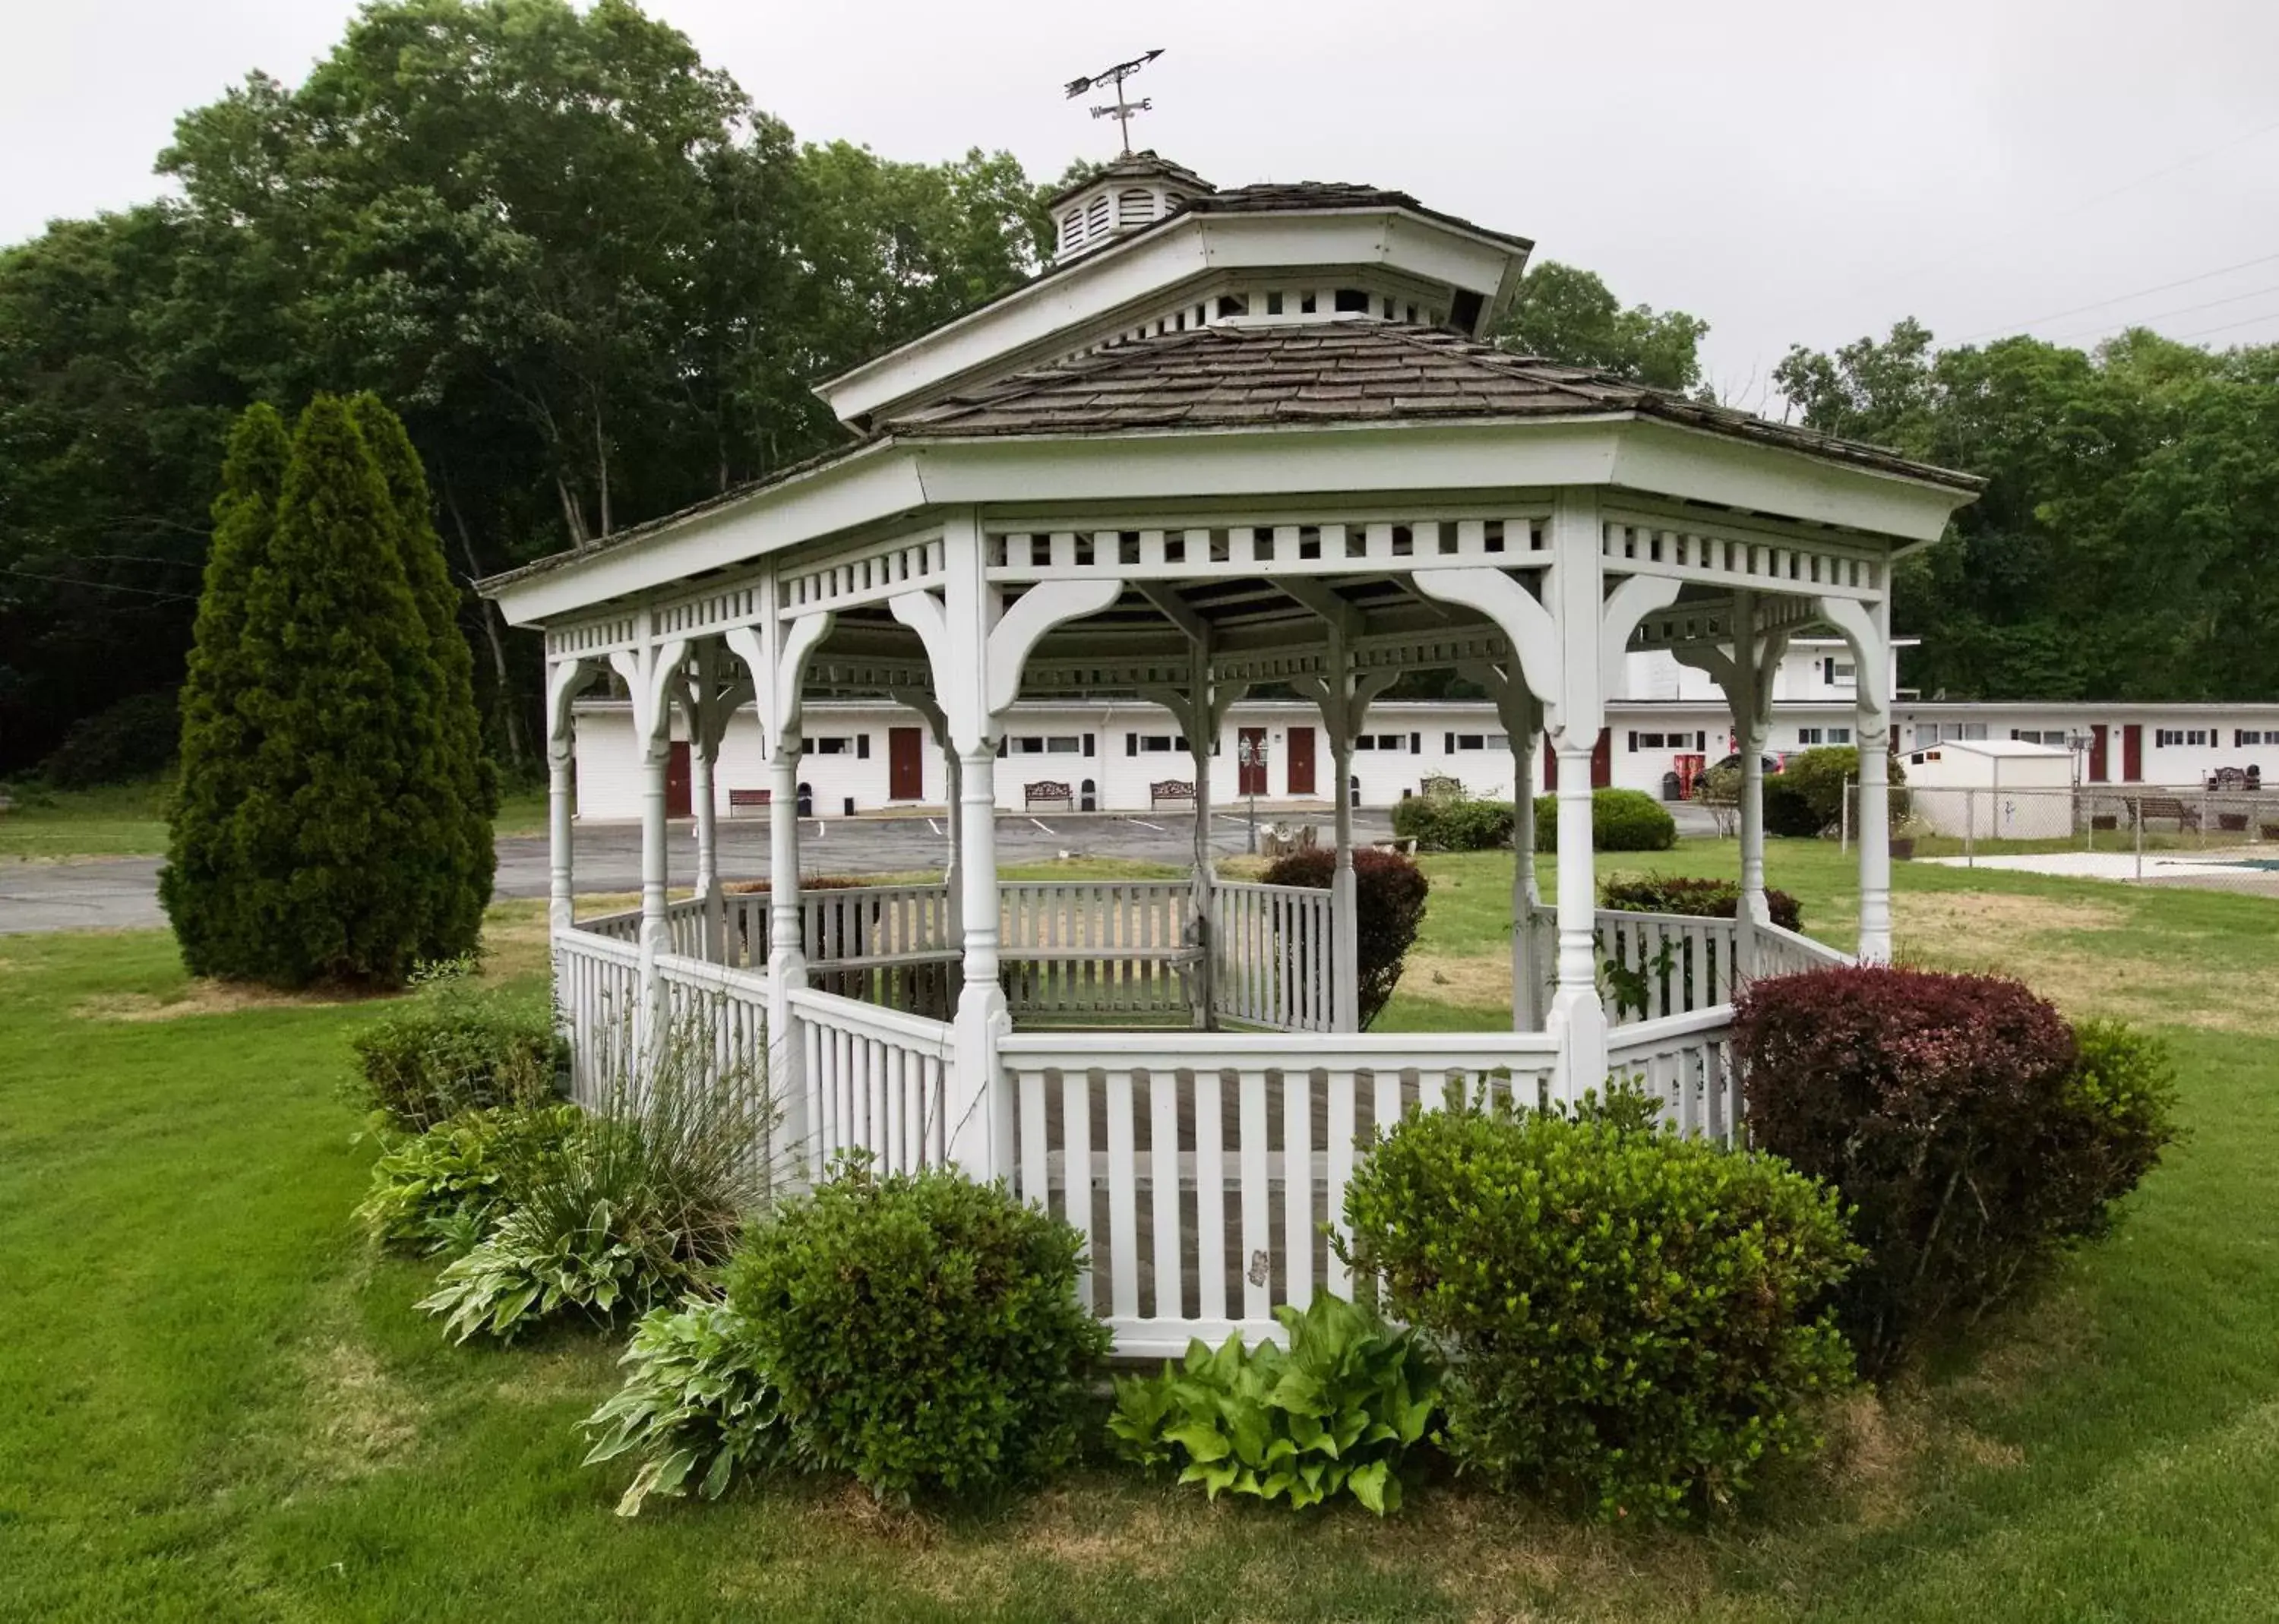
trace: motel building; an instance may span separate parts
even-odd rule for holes
[[[2133,784],[2196,790],[2227,767],[2279,785],[2279,703],[1930,702],[1895,685],[1893,744],[1904,759],[1950,741],[2044,746],[2071,757],[2056,785]],[[1130,695],[1017,704],[1000,742],[995,801],[1002,813],[1186,809],[1193,757],[1166,708]],[[920,715],[891,700],[810,702],[799,775],[804,814],[817,817],[942,815],[946,801],[946,761]],[[1731,712],[1713,678],[1664,650],[1627,652],[1592,761],[1593,782],[1679,800],[1701,769],[1738,751]],[[1485,699],[1378,700],[1354,742],[1352,775],[1358,806],[1384,808],[1420,792],[1426,779],[1454,779],[1477,796],[1510,798],[1517,763],[1494,705]],[[1222,807],[1255,794],[1262,808],[1308,812],[1329,807],[1332,776],[1320,711],[1307,701],[1260,697],[1231,704],[1211,747],[1210,801]],[[1793,637],[1776,670],[1768,751],[1777,759],[1815,746],[1853,744],[1858,681],[1848,646],[1837,638]],[[574,706],[576,809],[588,822],[638,819],[643,781],[630,700],[595,696]],[[714,814],[722,818],[760,816],[769,781],[756,715],[748,707],[730,719],[713,777]],[[694,815],[686,722],[677,723],[667,780],[670,816]],[[1531,776],[1538,794],[1557,790],[1556,754],[1539,747]],[[1915,639],[1893,639],[1896,659]]]

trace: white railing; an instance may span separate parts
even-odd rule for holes
[[[867,1151],[883,1171],[905,1171],[943,1163],[952,1126],[945,1119],[953,1054],[951,1030],[946,1023],[807,987],[787,994],[802,1046],[807,1106],[805,1153],[809,1168],[820,1174],[841,1151]]]
[[[1597,914],[1597,949],[1602,963],[1601,977],[1608,1021],[1615,1026],[1694,1013],[1731,1002],[1738,964],[1737,927],[1733,919],[1603,909]]]
[[[1193,888],[1184,881],[1065,882],[1001,882],[1001,961],[1009,1008],[1016,1015],[1055,1018],[1097,1015],[1186,1015],[1192,1007],[1191,972],[1199,953],[1187,937]]]
[[[811,967],[909,958],[920,954],[938,954],[951,950],[948,887],[935,884],[802,889],[800,897],[802,946]],[[724,955],[728,961],[759,966],[767,962],[771,939],[770,894],[764,891],[731,893],[724,897]]]
[[[1756,931],[1755,963],[1753,974],[1759,977],[1776,977],[1854,963],[1852,956],[1812,938],[1776,925],[1760,925]]]
[[[571,1084],[572,1099],[590,1107],[602,1105],[632,1075],[641,992],[640,950],[629,942],[580,928],[556,933],[552,940],[556,1018],[572,1048]]]
[[[1354,1167],[1375,1136],[1410,1107],[1436,1109],[1453,1084],[1474,1099],[1508,1096],[1527,1108],[1544,1102],[1557,1054],[1543,1034],[1490,1033],[1312,1037],[1298,1046],[1282,1036],[1136,1032],[1105,1034],[1014,1033],[999,1048],[1015,1121],[1012,1168],[1021,1197],[1062,1214],[1086,1237],[1091,1264],[1078,1287],[1081,1300],[1104,1312],[1124,1356],[1176,1355],[1193,1336],[1216,1342],[1238,1328],[1250,1339],[1276,1335],[1275,1305],[1308,1302],[1316,1282],[1344,1292],[1352,1284],[1326,1234],[1344,1231],[1344,1193]]]
[[[638,908],[576,921],[576,931],[610,940],[631,944],[638,944],[642,919],[641,911]]]
[[[1285,1030],[1329,1031],[1334,1029],[1331,892],[1325,889],[1219,882],[1212,888],[1213,1013],[1222,1018]]]
[[[1689,1135],[1703,1135],[1730,1145],[1738,1136],[1742,1103],[1735,1069],[1729,1053],[1732,1011],[1729,1005],[1647,1020],[1617,1029],[1608,1038],[1609,1077],[1637,1079],[1649,1094],[1663,1102],[1663,1121]]]

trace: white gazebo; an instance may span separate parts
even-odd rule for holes
[[[1760,778],[1772,671],[1792,632],[1830,627],[1852,646],[1859,675],[1861,955],[1888,956],[1889,584],[1894,557],[1938,537],[1973,479],[1488,345],[1531,246],[1367,186],[1270,184],[1224,191],[1148,153],[1124,160],[1058,200],[1058,259],[1033,281],[818,390],[857,437],[845,449],[665,520],[486,582],[510,622],[545,629],[551,729],[554,965],[581,1092],[625,1076],[674,1022],[701,1016],[723,1052],[765,1053],[792,1144],[811,1168],[848,1147],[898,1167],[947,1159],[1061,1210],[1092,1238],[1086,1291],[1133,1354],[1271,1325],[1270,1308],[1344,1277],[1322,1237],[1373,1126],[1456,1084],[1539,1103],[1642,1075],[1687,1128],[1730,1134],[1737,1105],[1723,1050],[1736,978],[1836,961],[1831,950],[1772,925],[1763,909]],[[1336,881],[1327,892],[1224,883],[1210,872],[1208,752],[1226,705],[1253,686],[1286,685],[1319,704],[1339,789],[1370,702],[1403,673],[1440,668],[1480,683],[1499,706],[1526,784],[1539,737],[1558,755],[1557,907],[1539,906],[1530,801],[1521,796],[1513,885],[1513,1018],[1508,1031],[1391,1036],[1357,1030],[1350,796],[1335,794]],[[1610,663],[1634,647],[1668,647],[1723,685],[1743,739],[1744,916],[1725,922],[1595,912],[1590,770]],[[1017,696],[1124,694],[1158,699],[1183,722],[1197,831],[1191,883],[999,883],[994,839],[1001,720]],[[925,716],[949,769],[952,859],[947,884],[801,892],[797,796],[802,701],[821,695],[892,696]],[[646,776],[641,908],[580,921],[572,907],[571,701],[606,666],[630,693]],[[712,866],[710,768],[730,714],[754,706],[771,770],[771,892],[724,897]],[[667,904],[666,773],[677,710],[692,752],[698,854],[691,900]]]

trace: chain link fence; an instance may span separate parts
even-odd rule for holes
[[[1970,788],[1913,785],[1894,788],[1893,855],[1941,863],[2155,885],[2180,885],[2279,898],[2279,791],[2210,790],[2198,785],[2105,785],[2049,788]],[[1841,834],[1847,845],[1858,828],[1858,787],[1847,787]]]

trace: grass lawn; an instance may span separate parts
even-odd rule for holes
[[[14,792],[17,805],[0,812],[0,860],[34,860],[165,854],[168,836],[165,804],[173,780],[165,778],[78,791],[51,791],[20,785]],[[547,793],[543,787],[505,791],[493,828],[501,836],[542,836],[548,822]]]
[[[160,854],[165,851],[167,835],[164,807],[173,780],[163,778],[73,791],[49,791],[21,785],[12,791],[15,804],[0,812],[0,861]]]
[[[11,938],[0,948],[0,1618],[84,1620],[1265,1618],[2158,1621],[2279,1619],[2279,905],[2263,899],[1899,867],[1901,949],[1922,961],[2014,969],[2077,1013],[2109,1009],[2162,1023],[2183,1058],[2190,1139],[2152,1178],[2113,1240],[2078,1257],[2050,1298],[1989,1333],[1976,1360],[1844,1415],[1832,1454],[1745,1524],[1696,1536],[1580,1529],[1459,1485],[1431,1484],[1385,1525],[1352,1509],[1305,1516],[1223,1504],[1097,1467],[1017,1505],[945,1518],[877,1512],[858,1491],[797,1482],[622,1522],[610,1513],[624,1473],[581,1470],[575,1422],[613,1386],[614,1339],[562,1332],[514,1350],[451,1349],[412,1307],[429,1271],[365,1255],[348,1221],[372,1151],[339,1094],[348,1033],[372,1007],[238,1002],[191,988],[158,932]],[[1462,1020],[1506,949],[1508,858],[1438,857],[1429,936],[1398,1010],[1410,1026]],[[1803,899],[1807,929],[1846,940],[1850,866],[1819,845],[1776,844],[1771,878]],[[500,976],[538,984],[542,902],[495,909]],[[1733,846],[1705,842],[1656,859],[1663,869],[1731,872]]]

